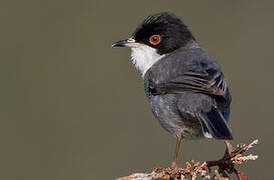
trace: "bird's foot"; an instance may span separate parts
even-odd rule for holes
[[[152,172],[163,171],[168,167],[160,166],[156,166],[158,167],[154,167],[152,171]]]
[[[172,174],[177,173],[177,171],[182,168],[179,168],[176,164],[176,166],[173,165],[169,167],[160,166],[156,166],[158,167],[153,168],[152,172],[160,172],[158,171],[162,172],[165,172],[169,174]]]
[[[178,179],[182,179],[182,177],[189,177],[196,173],[195,171],[199,168],[200,164],[201,163],[196,162],[192,160],[193,161],[187,162],[186,163],[186,168],[182,168],[177,165],[178,164],[173,162],[171,166],[169,167],[158,166],[154,168],[153,167],[153,172],[161,173],[167,175],[169,176],[167,177],[171,177],[176,180]]]
[[[174,170],[179,168],[176,162],[172,162],[171,167],[171,169],[175,169]]]
[[[256,144],[257,144],[257,139],[250,144],[249,145],[243,144],[237,145],[237,146],[234,150],[233,148],[229,141],[225,141],[226,148],[224,156],[219,160],[213,161],[208,161],[204,164],[203,168],[208,170],[209,172],[211,167],[216,166],[218,167],[218,173],[222,174],[223,177],[229,177],[228,174],[232,174],[233,173],[237,176],[238,180],[247,180],[247,177],[241,172],[234,167],[237,165],[241,165],[244,161],[249,160],[254,160],[258,157],[251,154],[247,156],[242,155],[251,148]]]

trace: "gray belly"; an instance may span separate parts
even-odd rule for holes
[[[173,135],[177,136],[182,133],[183,138],[188,139],[195,139],[204,137],[201,126],[199,120],[198,120],[191,116],[189,116],[185,113],[182,114],[178,109],[177,106],[177,102],[181,95],[179,94],[168,94],[164,95],[152,96],[148,97],[149,103],[151,107],[153,113],[156,118],[159,122],[162,127]]]

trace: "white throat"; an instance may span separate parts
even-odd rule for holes
[[[157,52],[157,50],[149,46],[142,44],[136,43],[134,47],[133,45],[131,48],[131,57],[132,61],[138,71],[139,70],[141,73],[143,78],[148,69],[155,63],[163,57],[165,56],[163,55],[159,55]]]

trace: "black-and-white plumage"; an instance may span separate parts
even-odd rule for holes
[[[232,134],[230,129],[227,124],[229,119],[231,98],[229,91],[227,82],[220,67],[214,59],[201,48],[186,25],[176,16],[172,14],[164,12],[150,16],[143,21],[137,28],[130,39],[119,41],[113,44],[113,46],[126,46],[131,48],[131,57],[136,67],[141,73],[144,80],[145,91],[151,108],[153,113],[163,128],[181,140],[181,138],[190,139],[203,138],[232,139]],[[176,157],[174,161],[176,165]]]

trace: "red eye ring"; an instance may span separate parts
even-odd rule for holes
[[[152,35],[151,37],[150,35],[149,42],[150,44],[154,45],[158,45],[161,41],[161,36],[159,35]]]

